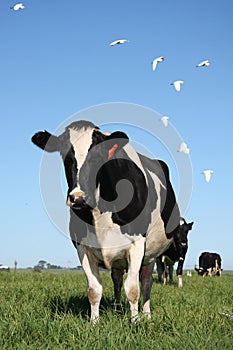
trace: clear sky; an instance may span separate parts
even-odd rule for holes
[[[116,127],[128,132],[131,138],[145,146],[150,152],[168,163],[175,192],[179,192],[178,176],[190,178],[190,163],[192,168],[191,188],[186,190],[192,192],[189,204],[182,214],[188,222],[194,221],[193,229],[189,235],[189,248],[184,268],[192,269],[202,251],[218,252],[222,255],[224,269],[233,269],[232,247],[233,243],[233,231],[230,219],[233,212],[233,200],[232,177],[233,167],[232,154],[233,124],[232,107],[233,49],[232,0],[190,1],[183,0],[113,1],[24,1],[25,9],[17,12],[9,8],[17,2],[0,0],[0,39],[1,61],[0,69],[1,163],[1,194],[0,263],[13,267],[15,259],[20,267],[34,266],[41,258],[53,264],[65,266],[75,266],[79,264],[75,250],[65,234],[61,233],[47,215],[41,195],[40,179],[42,152],[31,143],[30,138],[36,131],[46,129],[52,132],[77,113],[93,106],[114,102],[140,105],[144,108],[155,111],[155,127],[160,115],[169,115],[170,127],[190,146],[190,156],[177,153],[187,164],[187,173],[177,174],[177,164],[165,147],[155,146],[148,136],[137,139],[137,132],[123,125],[122,117],[126,123],[132,124],[132,117],[109,115],[108,128],[114,131]],[[152,118],[145,112],[140,119],[136,115],[134,121],[137,126],[143,118],[147,130]],[[153,73],[151,66],[152,59],[162,55],[166,59],[159,64]],[[209,168],[215,172],[207,185],[201,172]],[[180,78],[184,83],[179,94],[170,83]],[[110,47],[112,41],[124,38],[129,40],[127,44]],[[197,63],[207,58],[210,62],[210,67],[196,68]],[[100,121],[93,108],[89,114],[92,122]],[[64,204],[64,211],[68,211]]]

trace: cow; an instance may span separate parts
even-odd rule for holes
[[[178,287],[182,287],[182,282],[183,266],[185,258],[188,248],[188,231],[192,230],[193,222],[187,223],[184,218],[180,218],[180,224],[178,232],[174,234],[174,241],[169,247],[163,254],[156,258],[156,262],[158,275],[158,281],[162,283],[162,275],[164,278],[164,284],[167,284],[167,276],[169,273],[169,279],[170,283],[173,283],[173,268],[175,263],[178,262],[176,273],[178,277]]]
[[[124,284],[125,292],[130,305],[131,318],[133,322],[138,320],[138,302],[140,294],[140,279],[143,298],[143,313],[150,319],[150,295],[152,283],[152,274],[156,257],[160,255],[168,248],[179,228],[180,213],[169,177],[169,170],[167,165],[161,160],[150,159],[136,152],[134,148],[130,145],[128,136],[121,131],[105,134],[100,131],[99,127],[89,121],[81,120],[72,123],[66,127],[64,132],[60,136],[53,135],[47,131],[38,131],[31,139],[33,143],[43,150],[49,152],[59,152],[63,160],[68,188],[66,204],[70,207],[70,218],[69,229],[71,239],[78,253],[79,258],[87,278],[88,288],[88,296],[91,308],[91,322],[96,323],[99,318],[99,308],[102,295],[102,287],[99,274],[99,266],[111,270],[114,285],[115,299],[119,298],[118,291],[119,281],[126,269],[127,275]]]
[[[212,273],[217,276],[221,276],[222,269],[221,266],[222,261],[220,256],[218,253],[204,252],[199,256],[199,267],[195,266],[195,269],[198,273],[198,275],[203,276],[203,277],[208,275],[211,277],[212,277]]]

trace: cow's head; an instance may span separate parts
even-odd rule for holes
[[[178,249],[180,257],[184,258],[188,248],[188,233],[191,229],[192,231],[193,222],[187,223],[184,218],[180,218],[180,224],[179,229],[177,233],[174,237],[175,244],[177,249]]]
[[[105,163],[114,158],[124,145],[128,142],[128,138],[125,133],[118,131],[106,134],[100,132],[99,128],[92,123],[87,121],[78,121],[73,123],[66,127],[65,132],[59,136],[55,136],[46,131],[37,132],[32,138],[33,143],[42,149],[48,152],[60,152],[64,163],[66,177],[68,186],[67,203],[70,207],[77,208],[81,208],[86,206],[95,207],[95,193],[97,185],[98,172]]]
[[[204,270],[204,268],[200,267],[199,268],[196,264],[194,268],[198,273],[198,275],[202,276],[207,275],[208,275],[209,271],[208,270]]]

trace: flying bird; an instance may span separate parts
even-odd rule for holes
[[[181,80],[176,80],[178,81],[175,81],[169,85],[173,85],[175,88],[177,92],[178,90],[178,93],[181,89],[181,85],[185,82]]]
[[[210,64],[209,60],[205,60],[201,62],[195,67],[203,67],[211,65]]]
[[[205,170],[202,172],[205,176],[205,179],[207,183],[210,181],[211,177],[212,173],[213,175],[213,170]]]
[[[126,39],[120,39],[115,41],[114,41],[110,43],[110,46],[114,46],[118,44],[123,44],[129,41]]]
[[[22,4],[24,3],[18,3],[16,4],[12,7],[10,8],[13,9],[15,11],[22,10],[26,7]]]
[[[155,58],[152,62],[152,70],[155,71],[156,67],[158,62],[160,62],[164,61],[164,57],[162,56]]]
[[[162,116],[164,117],[160,117],[162,118],[160,119],[165,127],[169,126],[168,125],[168,123],[169,117],[167,116]]]
[[[188,148],[186,143],[184,142],[183,141],[180,145],[180,150],[179,148],[178,152],[182,152],[186,154],[189,154],[190,153],[190,149]]]

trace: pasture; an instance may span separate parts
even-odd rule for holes
[[[87,296],[87,288],[86,279],[83,272],[72,271],[62,272],[51,272],[45,271],[38,273],[31,271],[13,271],[0,273],[0,349],[41,349],[55,349],[119,349],[188,349],[192,350],[203,349],[233,349],[233,320],[219,315],[219,312],[233,313],[233,274],[224,273],[221,278],[203,278],[194,273],[192,277],[183,276],[183,289],[178,289],[176,276],[174,285],[163,286],[157,283],[157,275],[154,275],[154,282],[152,287],[151,298],[152,319],[149,321],[142,318],[137,324],[131,324],[129,306],[123,290],[122,297],[123,313],[114,312],[113,297],[113,286],[109,273],[100,273],[103,286],[103,295],[100,312],[100,322],[94,327],[89,320],[90,311]]]

